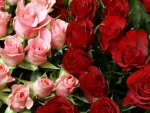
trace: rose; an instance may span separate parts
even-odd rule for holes
[[[27,57],[29,62],[34,65],[37,66],[38,66],[46,62],[47,60],[47,58],[44,58],[49,55],[50,55],[50,51],[51,47],[49,42],[42,39],[38,37],[36,37],[36,38],[28,40],[28,44],[24,50],[24,51],[28,51]]]
[[[33,2],[40,4],[45,7],[49,12],[50,9],[50,7],[51,9],[54,4],[55,4],[56,0],[30,0]]]
[[[8,83],[14,81],[15,79],[11,77],[12,76],[8,74],[9,69],[8,69],[7,65],[0,63],[0,89],[3,89],[7,84]]]
[[[99,44],[101,48],[104,53],[109,55],[116,50],[116,45],[122,36],[123,34],[124,29],[126,25],[126,20],[123,18],[118,17],[120,16],[108,16],[110,17],[106,17],[104,18],[99,26],[98,30],[99,30],[100,39],[99,40]]]
[[[150,83],[149,85],[150,81],[150,65],[148,64],[146,65],[142,68],[136,71],[128,77],[128,78],[126,82],[127,86],[129,89],[127,93],[127,95],[124,99],[123,105],[126,106],[138,106],[145,109],[150,109],[150,103],[149,105],[150,99],[150,89],[149,91]]]
[[[111,0],[99,0],[99,2],[102,2],[105,7],[107,7]]]
[[[119,107],[114,101],[109,98],[105,96],[100,98],[98,99],[100,100],[95,101],[97,102],[92,103],[90,109],[90,113],[120,113],[120,111]]]
[[[75,49],[71,48],[65,52],[63,56],[63,58],[62,65],[65,70],[69,73],[75,76],[77,76],[77,74],[81,71],[85,71],[87,70],[89,66],[93,65],[93,61],[91,57],[86,53],[83,51],[79,49]]]
[[[51,19],[49,15],[48,16],[47,11],[45,7],[41,5],[34,2],[34,3],[32,2],[28,3],[25,7],[23,1],[24,0],[20,0],[17,4],[16,15],[16,17],[14,17],[13,24],[14,29],[19,36],[29,38],[35,37],[39,30],[40,29],[45,26],[49,23]]]
[[[4,42],[5,46],[4,49],[0,48],[0,56],[1,56],[3,60],[7,65],[14,66],[18,65],[24,58],[24,56],[23,47],[21,43],[21,39],[18,38],[17,35],[12,35],[14,36],[7,36]]]
[[[5,4],[4,0],[0,0],[0,11],[3,11],[5,6]]]
[[[67,17],[68,17],[68,13],[67,9],[63,8],[58,8],[49,13],[49,15],[53,17],[54,18],[59,17],[59,19],[66,21]]]
[[[79,48],[84,50],[87,51],[90,46],[93,45],[94,41],[93,28],[94,26],[92,22],[87,19],[83,19],[85,20],[72,21],[71,24],[70,22],[67,28],[66,35],[66,45],[67,43],[68,47]]]
[[[116,16],[125,17],[125,19],[128,15],[129,9],[129,5],[127,0],[111,0],[104,10],[103,11],[104,15],[107,16]]]
[[[79,83],[78,79],[77,79],[70,74],[66,74],[62,76],[57,79],[56,82],[58,82],[58,85],[56,87],[56,95],[68,96],[73,93],[76,88],[79,87]]]
[[[38,97],[43,98],[48,97],[46,96],[50,95],[51,91],[54,91],[55,90],[55,86],[53,81],[49,79],[45,78],[40,78],[40,77],[34,82],[33,86],[33,90],[37,95]]]
[[[7,103],[10,109],[11,109],[17,112],[23,111],[25,108],[30,109],[33,105],[33,101],[29,96],[29,86],[27,84],[21,85],[21,84],[19,85],[15,84],[13,85],[12,86],[12,92],[9,94]]]
[[[148,0],[139,0],[140,2],[144,7],[149,14],[150,12],[150,6],[149,8],[150,4],[150,1]]]
[[[73,0],[70,5],[71,16],[73,20],[88,19],[92,21],[94,21],[97,9],[97,5],[95,0],[81,0],[83,1],[79,0]]]
[[[64,112],[69,113],[79,113],[78,109],[71,103],[70,102],[70,101],[65,98],[61,96],[55,96],[55,97],[51,99],[43,106],[38,107],[35,113],[46,113],[51,112],[52,113],[56,113],[60,112],[61,113],[66,113]]]
[[[64,44],[66,39],[66,30],[68,25],[69,24],[64,21],[59,19],[53,20],[55,19],[51,20],[50,24],[51,28],[52,40],[51,44],[53,48],[57,49],[61,48]]]
[[[7,29],[8,31],[7,26],[8,22],[11,16],[11,15],[7,13],[9,12],[4,12],[0,11],[0,38],[6,35],[7,33]]]
[[[112,55],[112,58],[114,61],[115,62],[121,67],[123,71],[129,71],[131,69],[135,69],[140,68],[146,64],[147,62],[145,57],[148,55],[148,40],[146,32],[143,30],[135,30],[131,29],[130,31],[126,32],[126,36],[122,38],[122,40],[117,44],[117,48],[116,53],[115,51]]]
[[[99,98],[105,95],[107,95],[108,91],[108,89],[107,82],[105,78],[101,73],[98,68],[94,66],[91,66],[85,71],[80,72],[78,76],[79,76],[80,89],[81,88],[83,90],[84,94],[88,101],[92,103],[93,101],[93,97],[95,98]]]

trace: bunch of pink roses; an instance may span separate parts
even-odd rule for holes
[[[1,1],[1,12],[0,10],[1,15],[0,22],[1,22],[0,29],[1,33],[0,36],[2,40],[4,37],[4,47],[0,48],[1,64],[1,77],[2,81],[1,82],[0,89],[6,88],[7,83],[15,81],[15,78],[12,78],[11,74],[15,68],[24,66],[23,62],[25,62],[32,66],[37,68],[41,65],[48,62],[46,58],[51,56],[51,48],[57,49],[61,48],[65,42],[65,35],[68,23],[62,20],[53,18],[48,15],[49,11],[56,1],[55,0],[43,1],[34,0],[26,4],[24,0],[12,1]],[[10,110],[12,110],[16,112],[20,112],[27,109],[31,109],[34,103],[33,99],[30,96],[30,90],[39,98],[45,98],[50,95],[52,91],[56,91],[56,95],[66,96],[70,95],[79,85],[78,80],[70,74],[66,74],[58,78],[56,82],[57,86],[53,83],[55,82],[46,77],[48,76],[38,77],[36,81],[29,84],[28,83],[21,81],[26,84],[13,84],[11,88],[11,92],[5,102],[8,106]],[[8,34],[9,19],[11,18],[11,14],[10,14],[4,10],[6,4],[12,4],[9,6],[15,5],[17,6],[15,10],[15,15],[13,18],[12,26],[15,32]],[[8,70],[11,68],[11,71]]]

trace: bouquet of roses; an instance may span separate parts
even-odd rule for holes
[[[0,0],[0,113],[122,113],[128,113],[132,112],[137,113],[150,113],[150,83],[149,44],[150,24],[150,0]]]

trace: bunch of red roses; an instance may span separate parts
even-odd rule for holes
[[[79,79],[80,86],[87,100],[91,103],[91,107],[90,112],[92,113],[104,111],[107,109],[108,111],[113,109],[113,113],[120,112],[118,105],[109,98],[105,97],[108,93],[108,88],[105,77],[101,73],[96,66],[92,66],[94,65],[90,56],[86,53],[90,47],[94,44],[94,38],[93,29],[94,25],[97,21],[97,5],[96,1],[91,0],[87,1],[83,0],[81,3],[79,0],[73,0],[70,5],[71,17],[72,21],[69,24],[66,31],[66,43],[69,48],[65,53],[63,57],[62,65],[65,70]],[[104,6],[103,13],[104,17],[102,21],[98,26],[99,38],[98,40],[100,47],[105,54],[112,56],[113,61],[119,65],[122,69],[122,71],[128,71],[132,70],[134,71],[141,68],[148,63],[149,58],[145,58],[148,54],[148,40],[146,32],[143,30],[136,30],[132,29],[126,32],[126,34],[124,37],[125,31],[127,24],[126,22],[128,18],[129,8],[128,1],[124,0],[113,0],[111,1],[104,1]],[[144,100],[139,100],[142,102],[139,104],[137,102],[140,97],[136,98],[135,93],[135,89],[133,89],[128,91],[128,95],[124,101],[124,105],[136,105],[145,108],[141,104],[146,104],[145,102],[143,103]],[[99,98],[95,103],[93,98]],[[87,6],[82,4],[88,4],[88,10],[86,10]],[[131,75],[130,79],[134,75]],[[130,87],[127,82],[128,87]],[[136,82],[134,85],[137,85]],[[134,84],[131,82],[132,85]],[[110,107],[103,107],[108,106]]]

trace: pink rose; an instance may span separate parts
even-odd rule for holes
[[[4,0],[0,0],[0,11],[3,11],[5,6],[5,1]]]
[[[38,66],[46,62],[47,60],[48,59],[44,57],[49,56],[51,51],[50,52],[51,48],[50,42],[46,41],[39,37],[36,37],[36,38],[28,40],[28,44],[24,50],[24,51],[28,51],[27,57],[29,62],[34,65]]]
[[[40,78],[40,77],[34,82],[33,86],[33,90],[37,95],[38,97],[43,98],[48,97],[46,96],[50,95],[51,91],[54,91],[55,90],[55,86],[53,81],[49,79],[45,78]]]
[[[15,112],[19,112],[25,109],[25,108],[30,109],[33,105],[33,101],[29,96],[29,88],[28,84],[23,84],[25,85],[19,84],[21,85],[14,84],[12,87],[12,91],[10,95],[9,94],[7,103],[10,108],[11,109],[15,111]]]
[[[44,40],[45,41],[49,42],[50,44],[51,42],[51,34],[49,30],[44,27],[40,29],[38,33],[38,36],[36,36]]]
[[[16,32],[16,34],[17,34],[22,37],[31,38],[37,35],[38,32],[40,28],[44,27],[45,26],[50,22],[51,18],[47,13],[48,13],[45,7],[41,5],[34,2],[35,3],[31,2],[29,3],[25,6],[24,7],[24,2],[25,1],[21,0],[17,3],[16,16],[13,21],[13,26]]]
[[[14,66],[18,65],[24,58],[23,48],[20,40],[16,35],[12,36],[7,36],[4,42],[5,46],[4,49],[0,48],[0,56],[1,56],[3,60],[7,65]]]
[[[56,93],[59,97],[59,95],[65,96],[69,96],[72,92],[73,93],[76,88],[79,87],[79,83],[78,79],[77,79],[73,76],[70,74],[66,74],[58,78],[56,82],[58,82],[58,85],[56,87]]]
[[[6,36],[7,32],[7,28],[8,20],[9,20],[11,16],[11,15],[7,13],[9,12],[4,12],[0,11],[0,38],[4,36]]]
[[[30,0],[33,2],[39,3],[40,4],[45,7],[46,7],[47,10],[51,10],[49,9],[55,4],[56,0]]]
[[[55,19],[51,20],[50,24],[52,37],[52,43],[51,41],[52,47],[55,47],[53,48],[58,49],[62,47],[64,45],[66,37],[66,30],[68,25],[69,24],[64,21],[59,19],[53,20]]]
[[[7,84],[8,83],[14,81],[15,79],[11,77],[12,76],[8,74],[9,69],[8,69],[7,65],[0,63],[0,89],[3,89]]]

